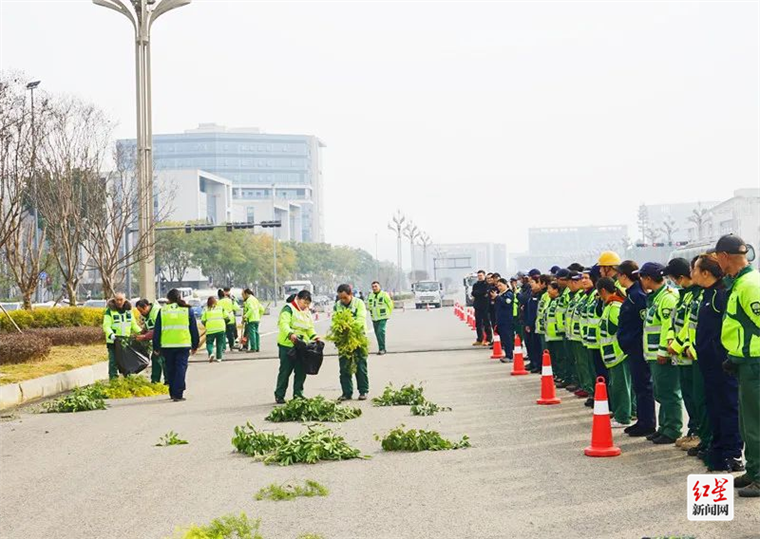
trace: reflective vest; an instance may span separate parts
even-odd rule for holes
[[[161,348],[190,348],[192,343],[189,325],[190,308],[180,307],[175,303],[165,305],[161,311],[161,329],[160,340]]]
[[[587,298],[584,307],[584,311],[582,317],[582,333],[584,345],[590,349],[600,349],[599,336],[599,332],[600,316],[597,312],[599,301],[598,292],[594,289],[591,293],[587,294]]]
[[[245,300],[243,308],[243,320],[246,322],[259,322],[261,319],[261,315],[264,313],[265,309],[256,297],[251,295]]]
[[[735,362],[746,360],[751,358],[755,361],[760,361],[760,273],[747,265],[736,277],[730,285],[726,310],[724,315],[721,333],[721,340],[729,355]]]
[[[152,330],[155,326],[157,316],[161,309],[161,307],[157,302],[151,305],[151,309],[148,314],[147,318],[144,319],[145,326],[148,331]]]
[[[362,300],[354,296],[348,306],[344,306],[340,301],[335,302],[334,311],[339,312],[346,310],[350,310],[357,323],[361,325],[365,332],[367,328],[366,323],[366,306]]]
[[[571,299],[568,306],[567,327],[566,332],[570,339],[570,340],[582,342],[583,340],[581,322],[582,324],[582,317],[587,297],[585,293],[579,290]]]
[[[517,295],[517,290],[513,290],[513,320],[515,325],[519,324],[518,320],[519,314],[519,303]]]
[[[565,337],[567,329],[566,322],[566,314],[569,301],[571,296],[568,288],[567,287],[563,289],[558,298],[556,314],[558,335],[560,333]]]
[[[619,320],[619,316],[622,303],[619,298],[613,298],[610,302],[606,304],[599,320],[599,338],[600,350],[603,362],[607,368],[611,368],[623,362],[627,357],[623,352],[618,343],[617,332]]]
[[[292,348],[294,345],[290,339],[290,335],[294,334],[307,342],[311,341],[316,335],[314,328],[314,324],[309,310],[300,310],[294,300],[293,302],[284,306],[280,313],[278,321],[278,344],[283,347]]]
[[[558,298],[550,299],[544,313],[544,320],[546,340],[549,341],[563,341],[564,333],[560,326],[560,317],[561,317],[559,309],[561,299],[558,295]]]
[[[551,300],[547,292],[543,292],[539,299],[537,310],[537,314],[535,326],[536,332],[538,334],[545,334],[546,323],[545,316],[545,312],[549,303]]]
[[[140,329],[136,321],[133,316],[131,309],[127,309],[123,312],[121,312],[107,308],[104,314],[104,318],[102,327],[106,337],[106,343],[110,344],[114,343],[116,337],[129,337],[130,335],[140,333]]]
[[[678,299],[676,291],[664,284],[659,290],[648,294],[643,331],[643,344],[645,361],[656,361],[658,356],[671,357],[667,349],[667,337],[671,321],[671,313],[675,309]]]
[[[699,295],[699,288],[695,285],[681,290],[679,296],[677,303],[671,314],[671,322],[667,337],[671,347],[675,350],[677,355],[673,359],[673,363],[680,366],[692,366],[692,361],[685,353],[685,349],[690,341],[688,328],[690,313],[693,307],[694,299],[695,294]],[[698,302],[697,304],[697,313],[698,311]]]
[[[373,292],[369,294],[366,305],[369,310],[370,316],[373,321],[385,320],[389,319],[393,309],[393,302],[390,297],[386,292],[382,290],[376,294]]]
[[[215,334],[226,331],[226,327],[227,317],[225,312],[217,303],[216,307],[204,309],[204,310],[201,316],[201,321],[205,326],[207,335]]]
[[[235,323],[235,319],[234,317],[236,309],[236,305],[230,297],[226,297],[219,299],[217,305],[223,309],[226,315],[227,320],[227,324],[230,325]]]

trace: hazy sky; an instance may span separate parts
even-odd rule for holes
[[[408,214],[438,242],[491,241],[506,243],[510,252],[526,249],[528,226],[634,223],[638,204],[727,199],[735,188],[759,186],[759,2],[538,2],[464,3],[196,1],[166,15],[153,26],[153,75],[154,133],[179,132],[203,122],[260,127],[270,133],[311,133],[324,140],[327,240],[373,249],[378,232],[381,258],[395,259],[395,239],[385,226],[396,207]],[[21,69],[50,91],[78,94],[102,105],[119,123],[117,137],[134,137],[134,65],[132,29],[124,17],[84,1],[0,1],[0,64],[3,69]]]

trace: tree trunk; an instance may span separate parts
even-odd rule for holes
[[[23,293],[23,308],[26,310],[31,310],[32,306],[32,302],[31,300],[33,292],[34,291],[30,292],[25,290]]]
[[[69,303],[69,306],[74,307],[78,305],[76,300],[77,296],[76,284],[69,282],[67,282],[66,285]]]

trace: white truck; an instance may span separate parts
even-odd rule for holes
[[[314,292],[314,288],[312,282],[307,280],[297,280],[293,281],[288,281],[284,282],[282,286],[283,294],[283,298],[286,299],[292,294],[296,294],[302,290],[307,290],[313,294]]]
[[[429,305],[435,307],[440,308],[442,304],[444,295],[443,289],[443,285],[441,282],[430,280],[424,280],[412,284],[412,292],[414,293],[415,305],[416,309],[422,309]]]

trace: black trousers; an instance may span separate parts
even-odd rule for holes
[[[528,355],[528,359],[530,360],[530,369],[534,371],[541,369],[543,353],[542,355],[540,335],[535,332],[535,327],[533,327],[530,332],[526,332],[526,347]]]
[[[498,324],[497,328],[501,343],[502,348],[505,353],[506,358],[513,359],[514,341],[514,329],[512,324],[505,323],[503,324]]]
[[[627,358],[631,371],[632,385],[636,396],[637,412],[638,419],[636,424],[643,428],[656,428],[655,407],[653,393],[653,387],[650,366],[642,356],[632,355]]]
[[[476,333],[479,341],[483,341],[492,342],[492,330],[489,312],[489,306],[475,308]]]

